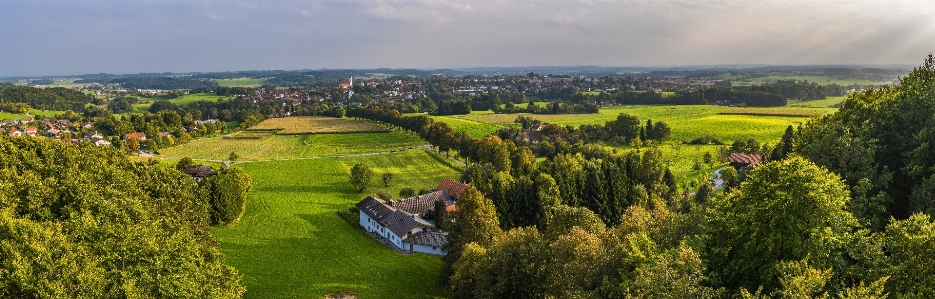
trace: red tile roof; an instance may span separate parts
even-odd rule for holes
[[[460,196],[469,185],[447,178],[441,182],[435,189],[437,191],[447,190],[449,195],[457,199],[460,199]]]
[[[751,165],[755,165],[759,163],[761,159],[760,155],[754,154],[731,153],[730,157],[727,160],[731,163],[737,163]]]

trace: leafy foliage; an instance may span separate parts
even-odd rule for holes
[[[350,175],[350,180],[357,190],[361,192],[367,188],[371,182],[373,175],[372,171],[367,163],[357,163],[351,168]]]
[[[198,186],[190,177],[173,169],[164,169],[154,162],[131,162],[116,149],[70,144],[35,138],[8,138],[0,136],[0,208],[0,296],[10,298],[60,297],[79,298],[174,297],[237,298],[245,291],[236,270],[223,264],[223,258],[213,238],[208,234],[209,206]]]

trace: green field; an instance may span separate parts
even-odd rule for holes
[[[789,107],[799,107],[822,108],[826,108],[841,103],[848,96],[840,96],[836,97],[829,97],[823,100],[805,101],[791,100],[787,103]]]
[[[366,121],[319,116],[292,116],[294,117],[273,118],[267,119],[260,123],[252,127],[248,130],[280,130],[276,134],[299,134],[332,133],[384,132],[389,132],[390,130],[375,123]]]
[[[191,94],[176,98],[167,100],[175,104],[181,105],[199,101],[207,101],[216,102],[219,100],[228,100],[228,97],[220,96],[213,93],[199,93],[195,94]],[[158,98],[138,97],[139,101],[138,103],[133,105],[135,111],[140,112],[148,111],[153,102],[166,100],[167,99]]]
[[[227,160],[231,152],[235,152],[243,160],[273,160],[359,154],[388,151],[426,144],[420,139],[410,134],[399,132],[390,132],[386,133],[357,133],[337,134],[273,135],[263,139],[239,139],[219,137],[199,140],[160,151],[163,156],[173,158],[189,157],[194,159]]]
[[[577,127],[583,124],[602,124],[614,119],[622,112],[636,116],[643,122],[648,118],[653,120],[666,122],[672,130],[671,139],[687,141],[707,134],[728,143],[738,139],[756,139],[762,141],[774,142],[778,140],[788,125],[797,125],[806,121],[806,117],[736,115],[719,114],[731,107],[707,105],[643,105],[635,106],[604,108],[597,114],[509,114],[473,113],[469,115],[447,116],[430,116],[436,120],[446,122],[454,129],[468,132],[471,136],[478,137],[496,132],[500,128],[518,125],[512,122],[520,115],[524,115],[547,122]],[[781,110],[786,109],[792,110],[801,109],[794,107],[778,107],[769,109]],[[829,112],[836,110],[828,108],[823,110]]]
[[[261,86],[265,81],[262,79],[240,78],[235,79],[217,79],[213,81],[218,82],[219,86],[228,87],[257,87]]]
[[[19,114],[12,113],[0,112],[0,120],[17,119],[21,119],[29,117],[37,118],[50,117],[57,115],[63,114],[67,111],[42,110],[35,109],[29,108],[29,115]]]
[[[876,81],[861,79],[838,79],[827,76],[767,76],[765,77],[755,78],[744,81],[732,81],[732,84],[737,86],[754,85],[759,85],[764,83],[775,82],[779,80],[785,80],[794,79],[800,81],[807,81],[810,83],[816,83],[820,85],[826,85],[835,84],[845,86],[854,85],[854,84],[866,86],[871,85],[877,86],[888,85],[892,85],[893,81],[892,80],[880,81]]]
[[[359,161],[369,163],[375,174],[373,185],[382,185],[379,178],[382,173],[395,173],[394,184],[387,191],[396,194],[402,188],[429,189],[445,178],[456,178],[460,176],[460,170],[438,161],[429,151],[418,150],[399,153],[341,159],[321,159],[293,161],[260,162],[239,164],[254,180],[254,190],[248,195],[246,212],[239,222],[229,227],[214,228],[211,232],[218,240],[226,258],[225,262],[240,271],[247,289],[244,298],[321,298],[330,293],[355,293],[360,298],[440,298],[445,294],[434,286],[442,263],[439,256],[423,254],[407,255],[399,254],[366,235],[364,231],[336,216],[336,211],[354,204],[367,195],[384,188],[371,188],[362,193],[357,192],[348,181],[349,168]]]

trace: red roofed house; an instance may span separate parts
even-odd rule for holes
[[[28,127],[24,129],[25,134],[26,134],[29,136],[33,137],[37,136],[38,132],[38,129],[35,127]]]
[[[447,190],[449,195],[456,199],[460,199],[460,196],[469,185],[446,178],[433,190],[438,191]]]
[[[742,169],[748,167],[758,164],[761,160],[761,156],[756,154],[731,153],[730,157],[728,159],[730,165],[734,167],[738,172]]]
[[[12,136],[16,137],[17,136],[21,136],[22,134],[22,132],[21,132],[15,128],[10,128],[8,132],[9,135]]]
[[[136,132],[134,133],[128,133],[124,135],[124,140],[134,139],[138,139],[140,141],[146,141],[146,137],[145,133],[141,132]]]

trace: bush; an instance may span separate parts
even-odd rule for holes
[[[209,194],[209,201],[211,208],[211,222],[215,225],[227,225],[238,221],[245,211],[245,204],[246,196],[252,187],[252,179],[244,172],[237,168],[228,168],[210,178],[206,181],[205,186]]]
[[[414,189],[410,187],[406,187],[406,188],[401,189],[399,194],[400,198],[406,198],[410,197],[415,196],[415,191]]]
[[[359,217],[359,209],[354,206],[350,206],[346,209],[342,210],[338,210],[337,213],[341,218],[353,225],[358,225],[360,220]]]

